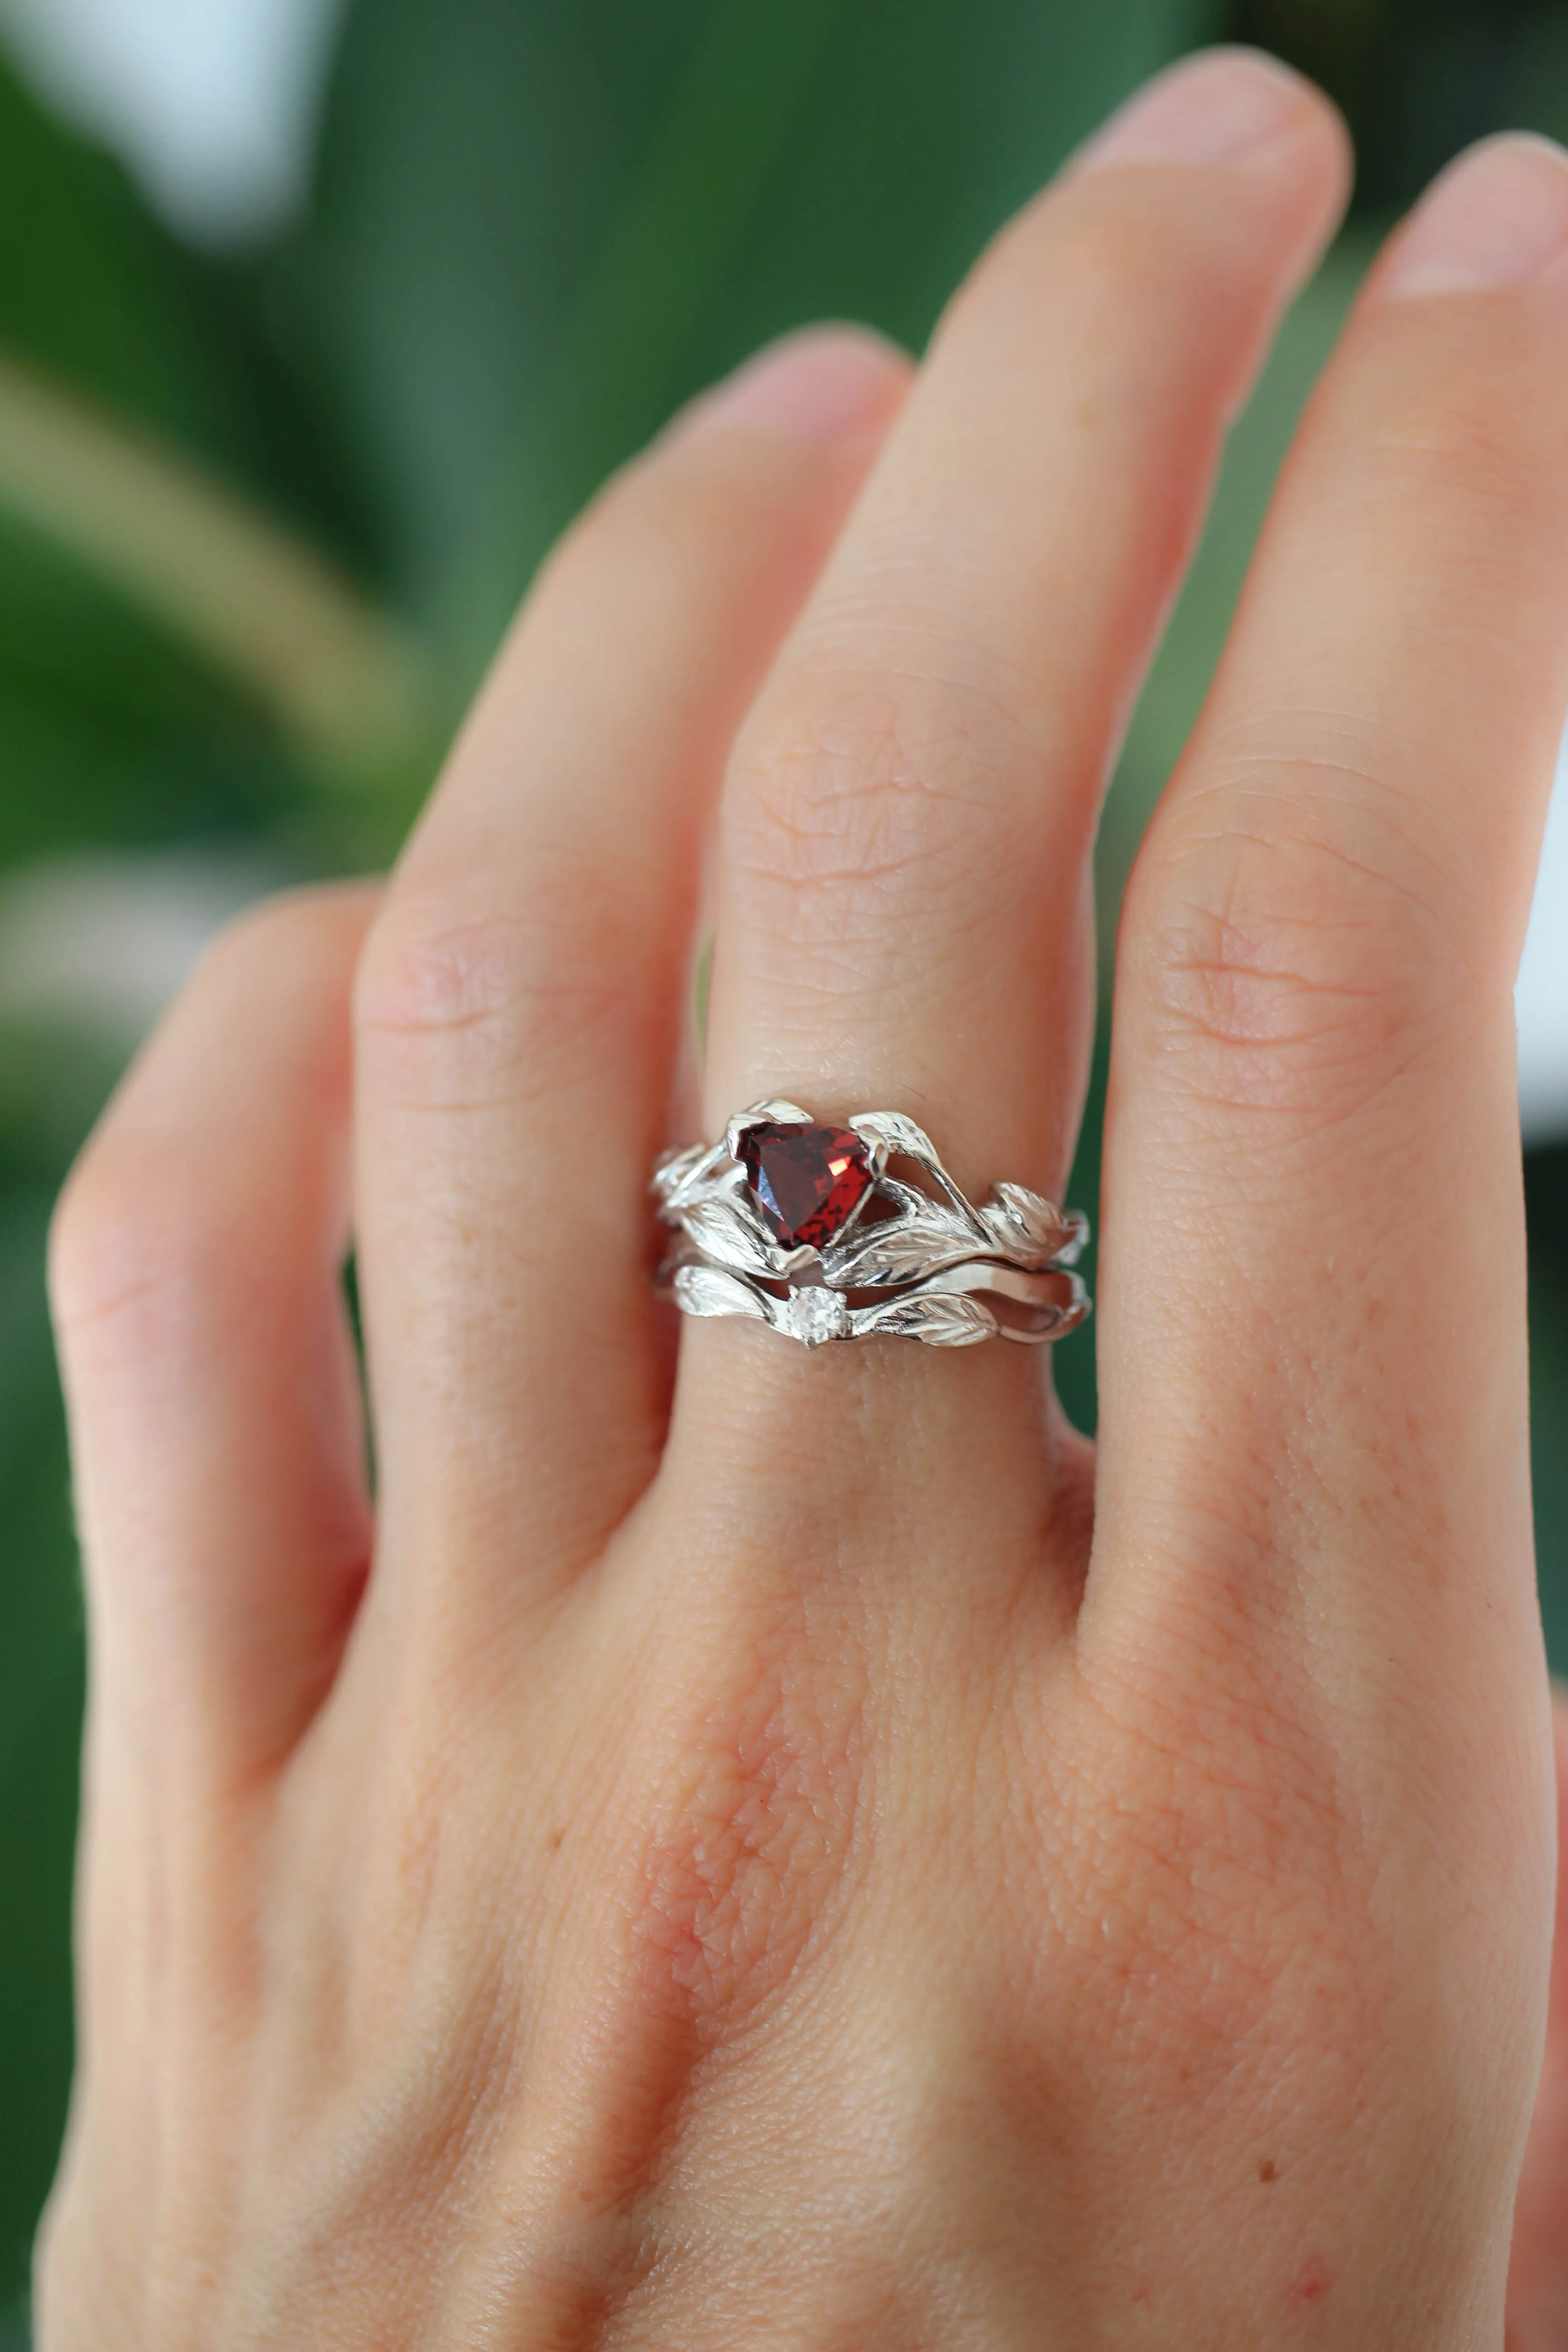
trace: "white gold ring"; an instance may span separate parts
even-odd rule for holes
[[[748,1317],[814,1348],[829,1340],[899,1335],[939,1346],[964,1346],[998,1335],[1030,1345],[1058,1339],[1081,1323],[1090,1308],[1088,1294],[1070,1266],[1088,1237],[1087,1220],[1016,1184],[998,1183],[981,1206],[973,1205],[951,1178],[923,1129],[901,1113],[858,1113],[842,1128],[822,1125],[794,1103],[770,1098],[731,1118],[721,1144],[693,1146],[662,1157],[652,1179],[660,1218],[679,1234],[659,1271],[659,1286],[687,1315]],[[926,1180],[923,1187],[889,1173],[889,1161],[905,1162]]]

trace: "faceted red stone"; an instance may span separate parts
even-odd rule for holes
[[[751,1128],[741,1139],[740,1154],[761,1214],[786,1248],[805,1243],[821,1249],[847,1222],[872,1182],[868,1146],[854,1131],[816,1125],[765,1124]]]

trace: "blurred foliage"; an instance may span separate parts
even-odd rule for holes
[[[75,852],[233,851],[301,875],[382,862],[396,845],[464,699],[544,546],[590,490],[680,400],[766,336],[813,316],[861,316],[917,348],[973,250],[1123,92],[1165,58],[1217,32],[1265,42],[1327,81],[1358,131],[1363,171],[1357,221],[1297,310],[1231,449],[1209,533],[1130,736],[1103,832],[1101,898],[1110,919],[1138,834],[1202,697],[1283,445],[1385,214],[1468,137],[1507,120],[1568,131],[1568,19],[1516,0],[668,0],[655,11],[612,0],[349,0],[330,82],[311,203],[267,248],[221,259],[187,249],[156,220],[120,166],[51,119],[0,65],[0,877]],[[110,1080],[120,1048],[91,1023],[8,1019],[0,1005],[0,2313],[22,2288],[30,2234],[55,2155],[69,2065],[68,1908],[82,1658],[62,1432],[42,1297],[42,1243],[51,1193]],[[1539,1523],[1548,1612],[1558,1659],[1568,1659],[1568,1153],[1531,1167]],[[1059,1359],[1069,1408],[1093,1421],[1092,1348],[1079,1342]],[[1097,1192],[1099,1082],[1073,1196]]]
[[[1360,156],[1358,204],[1375,212],[1405,208],[1457,150],[1496,128],[1525,126],[1559,138],[1568,136],[1568,19],[1558,0],[1241,0],[1229,17],[1233,35],[1274,50],[1331,89],[1347,117]]]

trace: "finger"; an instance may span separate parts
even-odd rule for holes
[[[1352,1903],[1368,1903],[1405,1982],[1435,1969],[1448,2025],[1405,2013],[1434,2098],[1479,2135],[1532,2079],[1551,1883],[1529,1482],[1523,1235],[1511,991],[1568,690],[1568,163],[1538,142],[1508,140],[1474,153],[1440,183],[1374,275],[1289,458],[1211,700],[1143,848],[1124,909],[1113,1051],[1100,1286],[1100,1502],[1077,1654],[1081,1668],[1131,1722],[1243,1745],[1295,1839],[1353,1820],[1329,1865]],[[1460,1884],[1486,1934],[1431,1941]],[[1517,2154],[1493,2138],[1482,2173],[1506,2201]]]
[[[508,1529],[500,1588],[511,1597],[537,1590],[583,1560],[623,1515],[651,1474],[661,1433],[663,1374],[648,1277],[647,1171],[667,1133],[672,1066],[683,1015],[704,827],[735,723],[817,566],[903,387],[905,364],[875,338],[847,329],[795,339],[731,382],[614,484],[544,574],[394,885],[360,984],[360,1234],[386,1529],[399,1557],[429,1556],[435,1529],[476,1564],[496,1556],[495,1529]]]
[[[1517,2200],[1508,2287],[1508,2352],[1560,2352],[1568,2338],[1568,1871],[1562,1853],[1562,1839],[1568,1831],[1568,1694],[1560,1685],[1553,1697],[1559,1841],[1556,1919],[1545,2055]]]
[[[349,1002],[353,963],[376,902],[374,891],[357,887],[297,894],[247,918],[220,941],[138,1062],[71,1177],[56,1218],[50,1277],[71,1425],[77,1501],[91,1616],[95,1715],[183,1777],[187,1764],[248,1777],[282,1758],[311,1715],[331,1679],[364,1575],[370,1538],[356,1370],[339,1278],[348,1229]]]
[[[1568,685],[1568,441],[1562,399],[1568,328],[1568,165],[1541,142],[1508,140],[1479,151],[1442,181],[1378,271],[1297,440],[1211,701],[1143,849],[1122,924],[1100,1286],[1105,1559],[1124,1558],[1124,1599],[1152,1607],[1183,1564],[1203,1581],[1203,1609],[1236,1610],[1237,1635],[1295,1637],[1335,1577],[1337,1602],[1402,1670],[1415,1613],[1425,1655],[1445,1636],[1496,1660],[1535,1656],[1525,1429],[1522,1244],[1511,991]],[[1450,1580],[1386,1573],[1389,1559],[1468,1559],[1474,1572]],[[1291,1562],[1292,1593],[1259,1586],[1259,1560]],[[1137,1528],[1161,1527],[1159,1560]]]
[[[707,1108],[710,1134],[748,1101],[778,1094],[830,1118],[884,1108],[914,1114],[972,1194],[1004,1178],[1057,1192],[1080,1110],[1092,1002],[1088,859],[1100,793],[1121,725],[1200,520],[1225,425],[1248,383],[1279,310],[1336,215],[1345,179],[1342,137],[1325,103],[1291,75],[1247,54],[1223,53],[1190,63],[1153,87],[997,245],[954,302],[878,469],[746,729],[726,788]],[[967,1427],[994,1423],[1004,1391],[1026,1403],[1027,1444],[1037,1453],[1037,1391],[1018,1380],[1022,1350],[937,1359],[917,1349],[837,1351],[826,1371],[747,1327],[714,1323],[690,1331],[692,1426],[740,1412],[772,1442],[782,1390],[805,1396],[863,1446],[846,1381],[953,1396]],[[963,1446],[926,1433],[943,1471]]]

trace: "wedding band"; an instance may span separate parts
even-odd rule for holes
[[[899,1335],[939,1346],[964,1346],[996,1336],[1032,1345],[1060,1338],[1085,1319],[1090,1301],[1070,1266],[1088,1237],[1087,1221],[1019,1185],[999,1182],[981,1206],[973,1205],[952,1179],[922,1129],[900,1113],[860,1112],[841,1128],[821,1125],[796,1105],[774,1097],[731,1118],[721,1145],[699,1144],[664,1156],[652,1179],[660,1218],[679,1235],[658,1272],[659,1288],[687,1315],[753,1318],[812,1348],[830,1341]],[[896,1160],[925,1178],[924,1188],[889,1172]]]

